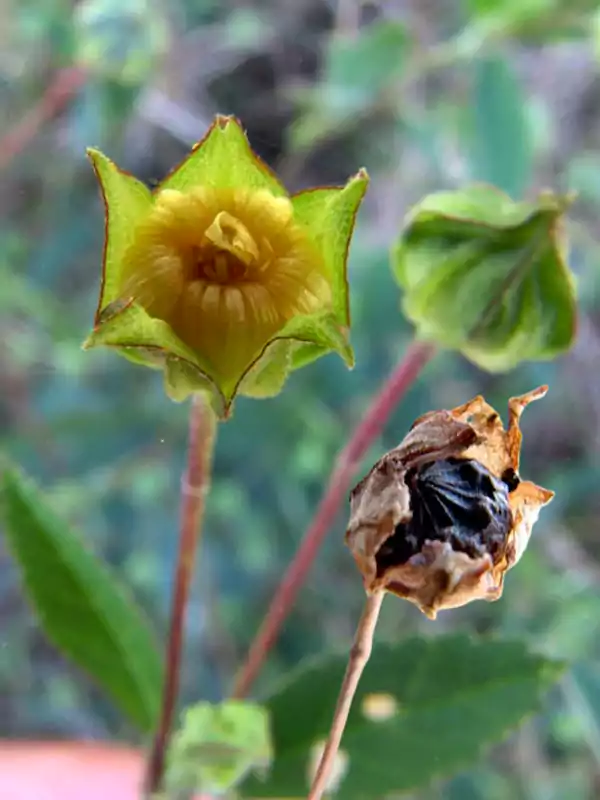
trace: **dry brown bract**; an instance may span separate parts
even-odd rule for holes
[[[457,607],[477,599],[496,600],[502,595],[504,575],[522,557],[541,507],[551,500],[554,493],[518,476],[521,437],[519,419],[525,406],[546,394],[547,386],[509,400],[509,422],[506,431],[498,414],[480,395],[456,409],[430,412],[419,418],[401,443],[381,458],[351,493],[351,515],[345,539],[362,574],[368,594],[383,589],[414,602],[430,619],[441,609]]]

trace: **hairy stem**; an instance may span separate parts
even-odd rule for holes
[[[199,541],[206,494],[209,488],[216,427],[216,417],[203,395],[197,395],[193,398],[190,412],[188,442],[188,458],[185,472],[182,478],[181,497],[181,518],[177,561],[172,598],[171,616],[169,629],[162,700],[159,722],[147,766],[146,791],[149,796],[160,790],[163,780],[166,753],[179,689],[185,616],[189,599],[195,556]]]
[[[328,739],[320,761],[307,800],[319,800],[327,788],[328,780],[334,765],[355,693],[362,674],[371,654],[373,638],[384,595],[381,590],[367,597],[363,613],[358,625],[350,653],[346,671],[340,691]]]
[[[279,633],[323,541],[335,518],[337,512],[347,493],[351,481],[360,461],[379,434],[401,398],[433,356],[435,349],[432,344],[415,341],[408,348],[403,357],[373,400],[363,419],[358,425],[349,441],[340,454],[326,490],[315,516],[277,589],[259,630],[251,646],[247,657],[236,678],[232,694],[236,699],[247,695]]]

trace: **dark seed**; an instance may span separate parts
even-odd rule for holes
[[[508,488],[509,492],[514,491],[520,483],[520,477],[513,468],[507,468],[504,472],[501,477],[502,482],[506,484]]]
[[[400,565],[420,551],[426,539],[448,541],[455,550],[476,558],[489,553],[493,560],[501,552],[512,523],[508,498],[509,484],[515,480],[497,480],[479,461],[450,458],[427,463],[407,472],[405,479],[410,491],[412,518],[409,522],[400,524],[379,550],[376,557],[379,575],[390,567]]]

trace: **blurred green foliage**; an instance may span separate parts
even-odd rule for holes
[[[539,707],[540,693],[545,692],[561,672],[561,664],[529,654],[522,643],[473,641],[465,635],[438,637],[433,640],[410,638],[393,645],[376,645],[360,683],[347,724],[340,754],[344,760],[337,796],[344,800],[386,796],[415,788],[475,760],[488,745],[505,737],[508,731]],[[266,706],[271,713],[276,759],[266,781],[249,780],[242,788],[247,797],[299,797],[307,787],[306,752],[312,744],[326,740],[339,686],[345,673],[346,655],[326,656],[300,668],[267,701]]]
[[[578,277],[581,312],[576,348],[553,363],[531,363],[505,375],[489,376],[454,354],[437,358],[406,398],[363,466],[400,440],[415,417],[430,408],[454,406],[481,392],[500,410],[508,397],[547,381],[551,394],[525,422],[524,469],[534,480],[557,491],[519,568],[511,572],[501,602],[469,606],[428,623],[408,603],[386,602],[379,636],[400,640],[412,633],[434,636],[442,630],[474,631],[524,640],[543,652],[579,664],[552,694],[545,713],[493,751],[476,770],[418,794],[424,800],[583,800],[597,796],[600,779],[598,724],[600,641],[600,566],[598,485],[600,481],[600,330],[598,134],[600,127],[597,3],[554,0],[446,3],[339,3],[311,0],[290,4],[201,0],[155,1],[147,14],[138,3],[91,3],[101,24],[84,24],[65,0],[8,2],[0,7],[0,100],[3,121],[0,145],[0,422],[1,448],[40,482],[55,510],[80,527],[164,633],[175,548],[179,482],[186,438],[186,409],[165,399],[159,376],[104,353],[79,351],[97,298],[102,232],[100,199],[83,151],[86,145],[99,147],[152,186],[183,156],[217,112],[239,115],[255,148],[280,174],[290,189],[342,181],[362,164],[373,179],[351,255],[352,337],[358,366],[351,374],[331,356],[292,376],[283,394],[271,401],[239,400],[234,417],[220,432],[202,556],[189,620],[184,699],[219,698],[228,688],[271,595],[316,506],[337,452],[411,337],[388,266],[389,247],[408,208],[431,190],[456,188],[476,176],[531,200],[544,188],[582,191],[569,212],[570,262]],[[0,538],[0,734],[4,737],[108,737],[132,740],[133,735],[109,702],[41,637]],[[262,690],[306,655],[348,644],[364,596],[354,566],[342,543],[343,510],[260,681]],[[82,71],[72,91],[56,90],[66,67]],[[353,53],[369,54],[369,70],[359,71]],[[377,85],[366,92],[363,73]]]

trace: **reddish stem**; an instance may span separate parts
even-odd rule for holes
[[[40,129],[47,121],[56,116],[81,87],[86,79],[86,72],[80,67],[68,67],[58,71],[40,99],[15,126],[6,132],[0,140],[0,170],[4,169],[35,137]]]
[[[212,410],[200,394],[193,399],[190,411],[187,467],[182,479],[181,500],[181,519],[178,555],[172,599],[172,608],[167,649],[161,713],[147,767],[146,792],[150,797],[160,790],[163,781],[166,749],[168,745],[179,688],[185,615],[189,599],[195,556],[199,540],[206,495],[209,487],[216,426],[216,419]]]
[[[335,518],[338,509],[345,498],[349,485],[360,461],[368,449],[380,433],[384,425],[402,397],[434,354],[435,348],[432,344],[415,341],[409,347],[401,360],[373,400],[366,414],[355,430],[351,438],[340,454],[326,490],[313,520],[275,593],[261,626],[251,646],[245,662],[236,677],[232,694],[234,698],[241,698],[247,695],[277,637],[323,541]]]

